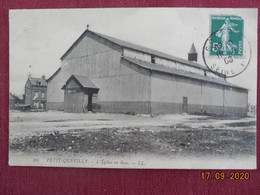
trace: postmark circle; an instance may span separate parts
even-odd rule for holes
[[[221,52],[217,52],[217,55],[211,55],[211,50],[214,49],[216,50],[221,48],[221,44],[220,44],[213,48],[211,46],[211,40],[214,35],[215,37],[217,32],[214,32],[207,38],[204,44],[202,52],[202,55],[204,63],[211,72],[221,77],[228,78],[234,77],[244,72],[250,63],[251,58],[252,54],[252,50],[249,41],[247,41],[245,37],[243,37],[244,41],[243,42],[244,51],[242,56],[238,56],[226,55]]]

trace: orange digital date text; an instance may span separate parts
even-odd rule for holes
[[[228,173],[222,172],[213,172],[215,173],[209,172],[201,172],[201,179],[204,180],[227,180],[225,179],[232,180],[249,180],[250,178],[250,173],[248,172],[232,172]]]

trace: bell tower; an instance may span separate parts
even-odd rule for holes
[[[193,43],[190,50],[188,54],[188,59],[189,61],[193,61],[197,62],[197,58],[198,54],[195,48],[195,47],[194,43]]]

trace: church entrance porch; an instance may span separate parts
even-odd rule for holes
[[[93,82],[89,80],[86,76],[83,76],[71,75],[64,86],[62,88],[64,91],[64,111],[66,112],[77,113],[81,113],[91,111],[93,111],[93,103],[96,103],[97,98],[97,94],[99,90]]]

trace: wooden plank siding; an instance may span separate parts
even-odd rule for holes
[[[86,76],[97,85],[100,90],[97,96],[97,102],[98,106],[102,112],[133,112],[135,107],[137,113],[147,113],[149,110],[148,101],[150,100],[148,91],[149,91],[150,82],[149,77],[134,70],[126,66],[121,62],[122,48],[91,33],[87,33],[85,37],[63,58],[61,70],[53,79],[48,82],[48,109],[55,109],[63,104],[64,100],[64,93],[61,89],[65,82],[72,74]],[[130,103],[134,107],[128,106]]]
[[[247,100],[248,96],[247,92],[230,87],[226,87],[219,85],[211,83],[199,81],[192,79],[186,78],[154,72],[151,78],[151,109],[152,113],[158,114],[163,113],[182,113],[183,97],[188,97],[188,113],[216,114],[218,115],[229,114],[242,115],[246,115],[247,111]]]
[[[63,71],[63,69],[61,69],[61,71],[50,80],[47,85],[47,104],[46,106],[47,110],[64,110],[64,91],[61,89],[64,84],[65,84],[68,74],[64,74],[67,73]]]
[[[82,92],[77,92],[79,93],[70,94],[66,94],[64,100],[64,111],[67,112],[71,113],[72,112],[80,113],[84,112],[84,108],[83,104],[84,98],[84,93]]]

